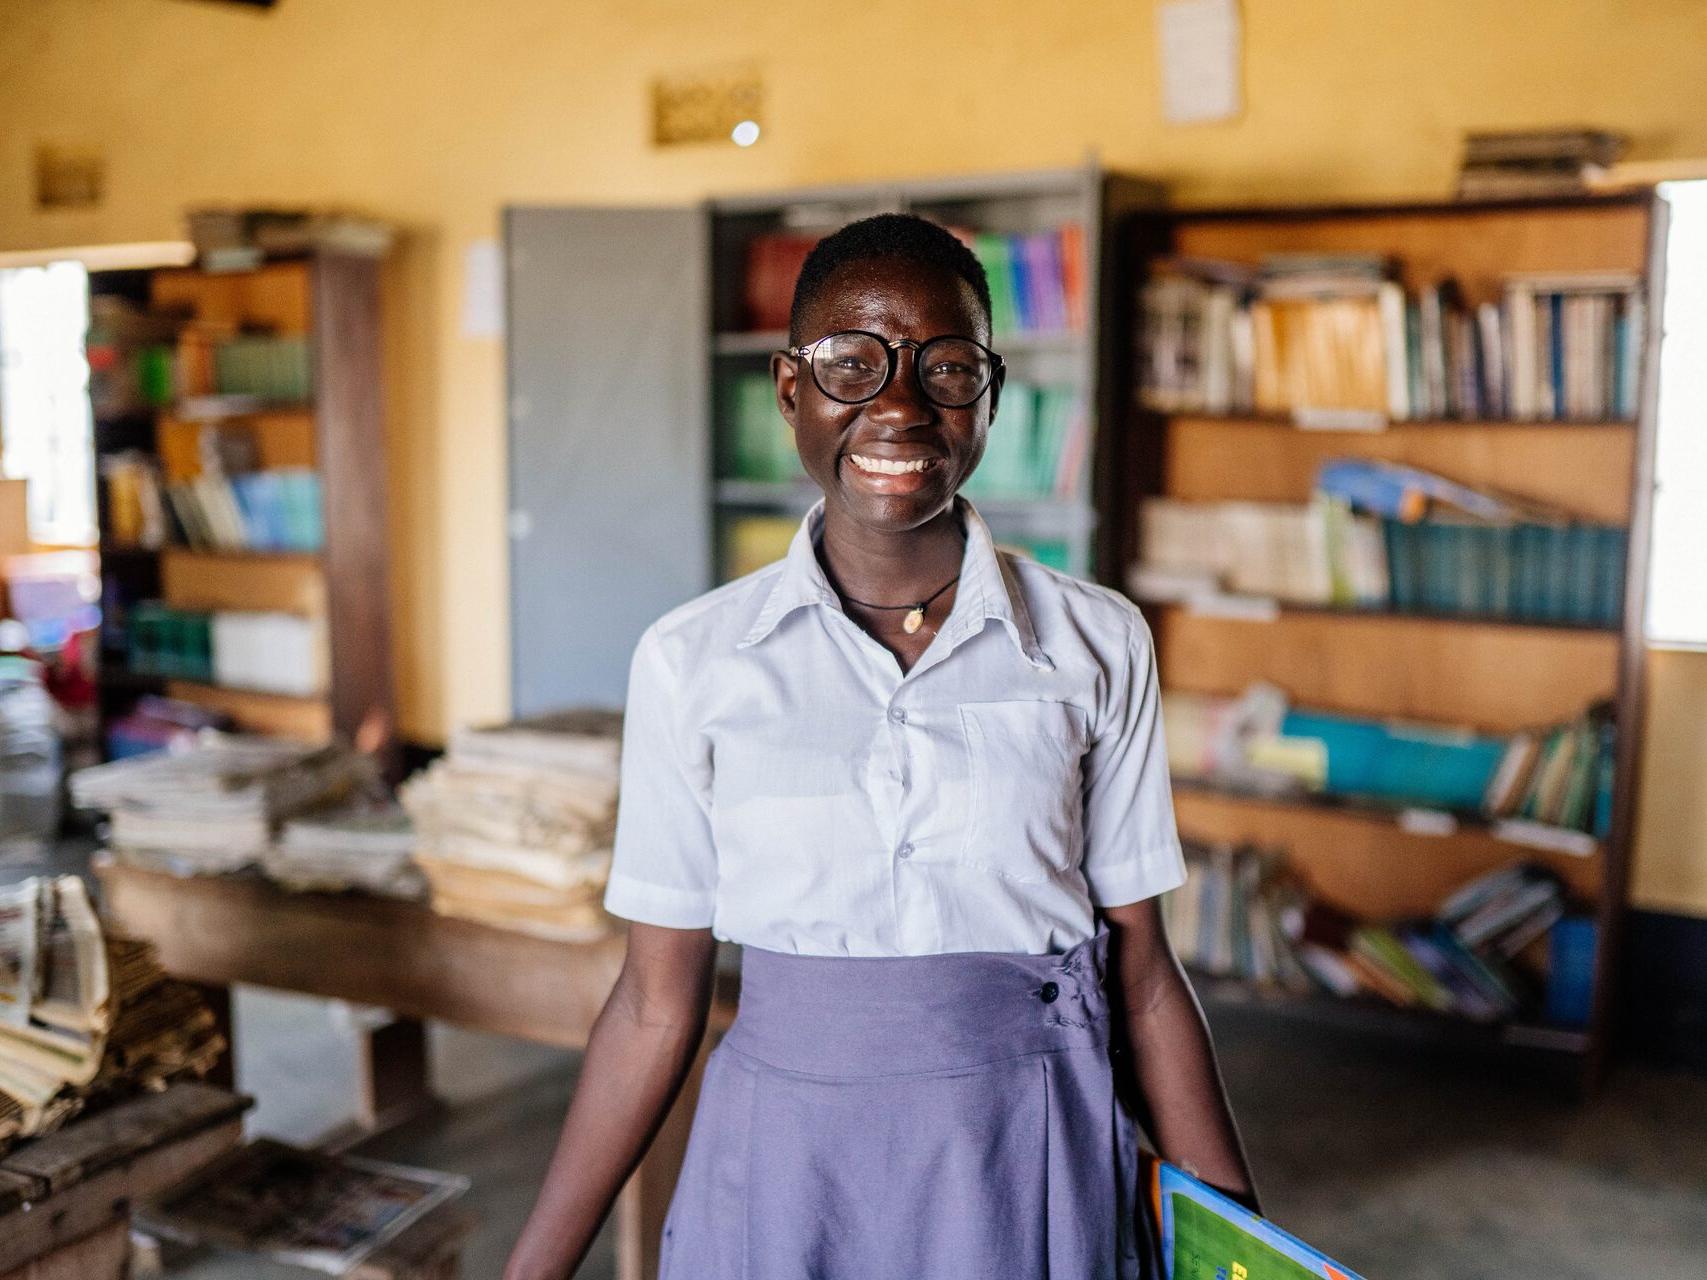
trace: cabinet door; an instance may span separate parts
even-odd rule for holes
[[[651,620],[711,586],[705,216],[700,209],[510,208],[503,219],[507,302],[508,448],[513,712],[520,717],[573,705],[622,705],[631,650]]]

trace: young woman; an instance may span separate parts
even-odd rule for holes
[[[796,286],[788,350],[772,357],[778,403],[822,498],[803,519],[785,559],[675,608],[644,632],[631,665],[609,911],[632,922],[625,968],[595,1027],[551,1169],[506,1273],[509,1280],[570,1276],[678,1091],[706,1027],[716,937],[744,944],[739,1016],[711,1056],[661,1248],[664,1280],[1126,1280],[1146,1268],[1134,1125],[1143,1120],[1162,1155],[1254,1205],[1252,1184],[1199,1009],[1165,938],[1155,896],[1182,882],[1149,632],[1136,608],[1115,593],[997,550],[981,515],[957,492],[980,462],[1006,374],[991,344],[989,287],[977,259],[943,227],[912,216],[882,215],[845,226],[815,248]]]

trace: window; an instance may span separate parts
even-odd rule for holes
[[[88,317],[88,275],[82,264],[69,261],[0,271],[0,468],[8,478],[28,480],[29,530],[35,542],[89,546],[97,542],[93,442],[85,345]]]
[[[1707,184],[1706,180],[1664,183],[1660,189],[1670,204],[1655,466],[1656,486],[1646,635],[1652,644],[1707,648]]]

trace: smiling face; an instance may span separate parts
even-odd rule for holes
[[[971,406],[946,409],[924,398],[915,376],[915,350],[899,349],[895,376],[877,397],[862,404],[843,404],[822,394],[806,362],[783,356],[772,357],[779,407],[792,427],[804,468],[825,494],[827,509],[873,530],[897,532],[918,527],[944,511],[981,458],[999,394],[1002,374]],[[901,259],[881,258],[849,262],[830,275],[802,326],[801,341],[808,344],[832,332],[855,329],[920,343],[940,335],[960,335],[988,343],[988,326],[969,285],[951,272]]]

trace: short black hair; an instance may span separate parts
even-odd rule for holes
[[[790,342],[799,344],[806,335],[801,332],[804,316],[820,295],[828,279],[838,268],[853,262],[884,259],[899,259],[937,268],[968,283],[988,325],[992,318],[991,294],[985,268],[964,242],[942,225],[916,214],[882,213],[851,222],[819,241],[805,260],[795,287],[790,314]]]

